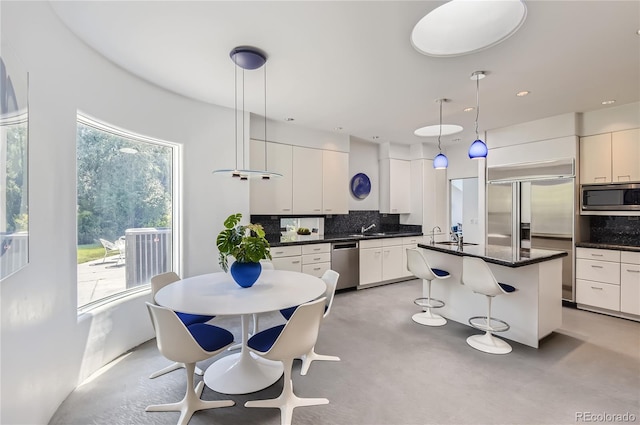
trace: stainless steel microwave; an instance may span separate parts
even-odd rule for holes
[[[582,211],[638,211],[640,214],[640,183],[626,183],[624,184],[596,185],[583,185],[581,188],[581,207]]]

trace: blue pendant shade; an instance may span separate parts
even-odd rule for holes
[[[481,140],[477,138],[471,145],[468,152],[469,158],[474,159],[486,158],[488,153],[487,145]],[[434,163],[435,166],[435,160]]]
[[[434,158],[433,165],[434,169],[446,169],[448,165],[448,160],[447,158],[444,154],[440,153]]]
[[[256,48],[248,46],[235,47],[230,53],[230,56],[236,65],[246,70],[253,70],[262,67],[266,62],[266,55]]]

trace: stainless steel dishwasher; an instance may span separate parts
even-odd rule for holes
[[[331,268],[340,274],[336,289],[354,288],[358,286],[359,282],[359,250],[357,241],[350,241],[348,242],[335,242],[331,244]]]

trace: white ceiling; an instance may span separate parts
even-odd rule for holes
[[[427,13],[444,2],[436,1],[93,1],[50,2],[58,16],[80,38],[110,60],[134,74],[157,85],[192,98],[234,108],[234,65],[228,55],[232,48],[243,45],[256,46],[267,53],[267,117],[278,121],[293,117],[294,124],[312,128],[346,133],[370,141],[404,143],[437,143],[437,138],[421,138],[413,135],[415,128],[438,123],[438,98],[452,99],[443,106],[443,123],[463,125],[464,133],[442,137],[443,146],[474,141],[474,112],[462,112],[465,107],[476,105],[475,81],[468,78],[476,70],[487,71],[488,77],[480,81],[480,104],[479,131],[483,131],[570,112],[585,112],[640,101],[640,1],[526,1],[527,17],[521,28],[505,42],[475,54],[437,59],[420,54],[412,46],[409,38],[414,25]],[[246,110],[264,115],[263,70],[246,71]],[[532,93],[521,98],[514,95],[522,89]],[[614,106],[600,105],[606,99],[616,99]]]

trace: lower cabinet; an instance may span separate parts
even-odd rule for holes
[[[276,270],[286,270],[300,272],[318,277],[322,277],[325,271],[331,269],[330,250],[330,243],[323,243],[319,244],[315,244],[292,246],[271,247],[272,262]]]
[[[360,274],[359,285],[365,285],[375,283],[382,281],[382,247],[381,240],[364,240],[360,242],[359,253],[359,262]]]
[[[406,267],[406,249],[416,247],[421,237],[399,237],[397,238],[386,238],[360,241],[359,257],[360,263],[360,286],[361,286],[407,279],[412,276]]]
[[[621,312],[640,316],[640,252],[631,252],[623,251],[621,254],[620,272],[621,276],[620,308]]]
[[[576,301],[579,306],[585,308],[592,307],[608,310],[612,313],[617,312],[640,316],[640,252],[584,248],[578,247],[576,251]]]
[[[302,272],[302,246],[283,246],[281,247],[275,247],[271,248],[272,262],[276,270],[287,270],[291,271]]]
[[[317,277],[321,277],[325,272],[331,268],[331,245],[328,243],[324,244],[320,244],[302,245],[302,273],[309,274]]]

